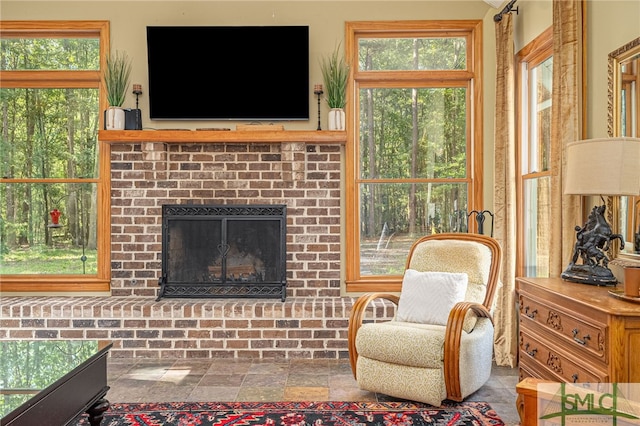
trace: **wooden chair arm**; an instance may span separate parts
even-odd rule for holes
[[[462,336],[464,320],[469,310],[472,310],[479,318],[489,318],[493,325],[493,320],[490,312],[485,306],[479,303],[467,302],[459,302],[454,306],[449,315],[445,333],[444,350],[444,370],[447,398],[456,401],[462,401],[463,397],[460,387],[460,371],[459,364],[461,336]]]
[[[389,300],[397,306],[399,301],[399,296],[391,293],[374,292],[370,293],[365,293],[357,299],[353,305],[350,315],[348,327],[348,348],[351,367],[354,378],[356,378],[356,366],[358,355],[355,342],[357,333],[362,324],[366,309],[372,300],[379,299],[379,298]]]

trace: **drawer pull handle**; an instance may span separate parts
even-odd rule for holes
[[[590,335],[586,335],[581,339],[578,337],[577,336],[579,332],[580,331],[576,328],[575,328],[572,330],[574,342],[575,341],[583,346],[587,344],[586,340],[590,340]]]
[[[577,373],[575,373],[572,375],[573,383],[577,383],[578,379],[579,378]]]
[[[538,350],[536,349],[529,350],[529,348],[530,344],[528,343],[526,344],[524,349],[527,354],[532,357],[536,357],[535,356]]]
[[[537,313],[538,313],[537,309],[535,309],[530,312],[528,311],[530,310],[529,306],[527,306],[524,308],[524,312],[526,316],[532,319],[534,319]]]

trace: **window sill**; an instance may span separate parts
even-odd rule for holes
[[[57,276],[46,275],[38,276],[33,275],[21,277],[15,276],[3,276],[0,285],[0,292],[3,296],[16,295],[39,295],[44,293],[51,294],[79,295],[85,293],[97,293],[110,294],[110,281],[102,279],[72,276],[73,275]]]

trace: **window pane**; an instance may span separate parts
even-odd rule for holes
[[[461,37],[443,37],[441,38],[364,38],[359,40],[359,70],[466,70],[466,39]]]
[[[529,81],[530,121],[530,136],[529,163],[528,170],[524,173],[530,173],[548,171],[550,166],[549,160],[551,141],[551,113],[552,91],[552,73],[553,61],[551,57],[532,69],[530,72]]]
[[[0,62],[2,70],[99,70],[99,39],[85,38],[61,39],[44,38],[40,39],[29,39],[1,38],[0,43]]]
[[[0,269],[3,274],[97,274],[97,254],[96,245],[97,227],[96,184],[49,183],[5,184],[0,186],[0,259]]]
[[[97,140],[98,122],[98,89],[0,89],[0,108],[7,113],[6,120],[0,121],[0,175],[4,178],[93,178],[98,176],[98,144]]]
[[[360,90],[360,177],[364,179],[391,178],[396,179],[419,178],[466,178],[467,147],[466,134],[466,88],[370,88]]]
[[[550,177],[543,177],[536,179],[529,179],[524,181],[524,213],[523,217],[524,225],[524,266],[525,276],[532,277],[549,277],[549,260],[550,222]]]
[[[409,248],[418,236],[434,233],[447,232],[466,232],[467,192],[467,184],[393,184],[389,183],[373,184],[360,184],[361,227],[360,238],[360,271],[362,275],[389,275],[402,274]]]

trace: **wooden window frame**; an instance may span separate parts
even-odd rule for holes
[[[467,128],[467,152],[469,159],[466,179],[458,180],[447,180],[447,182],[466,182],[469,186],[469,210],[477,209],[482,206],[483,198],[482,179],[483,173],[483,156],[482,59],[482,20],[446,20],[440,21],[369,21],[347,22],[345,29],[345,52],[347,60],[350,64],[358,64],[358,42],[360,38],[383,37],[395,37],[399,38],[436,36],[463,37],[467,38],[467,66],[465,70],[401,71],[359,71],[356,66],[351,66],[347,92],[346,123],[350,123],[347,127],[347,142],[345,148],[345,236],[346,246],[344,254],[345,266],[345,291],[351,293],[356,293],[372,291],[400,291],[402,283],[402,276],[360,276],[360,235],[359,230],[360,214],[357,184],[359,127],[356,100],[359,89],[375,85],[379,87],[384,78],[387,87],[401,87],[409,82],[417,87],[466,87],[469,99],[467,110],[470,124]]]
[[[99,38],[100,60],[100,70],[85,70],[81,71],[65,70],[22,70],[0,71],[0,88],[95,88],[99,90],[99,102],[100,112],[107,108],[106,95],[101,70],[105,68],[110,36],[110,21],[95,21],[0,21],[0,37],[47,38],[71,37],[76,38]],[[110,237],[110,145],[97,139],[99,154],[98,178],[86,179],[63,179],[67,183],[91,183],[97,185],[97,254],[97,273],[89,275],[54,275],[48,274],[0,275],[0,292],[5,295],[10,294],[55,294],[109,292],[110,288],[111,272]],[[0,178],[0,183],[56,183],[56,179],[12,179]],[[103,118],[100,114],[99,125],[103,127]]]
[[[524,138],[527,132],[527,148],[529,148],[528,131],[525,127],[530,117],[526,115],[527,121],[524,121],[525,115],[530,113],[528,107],[525,112],[522,106],[524,101],[523,97],[524,83],[522,76],[524,64],[530,65],[527,70],[538,65],[553,56],[553,28],[549,27],[516,54],[517,83],[516,94],[516,104],[518,105],[517,124],[516,161],[517,185],[516,189],[517,207],[517,237],[516,276],[526,276],[524,261],[525,257],[524,200],[524,189],[525,181],[532,179],[537,179],[545,177],[551,177],[551,169],[539,172],[523,174],[522,165]]]

